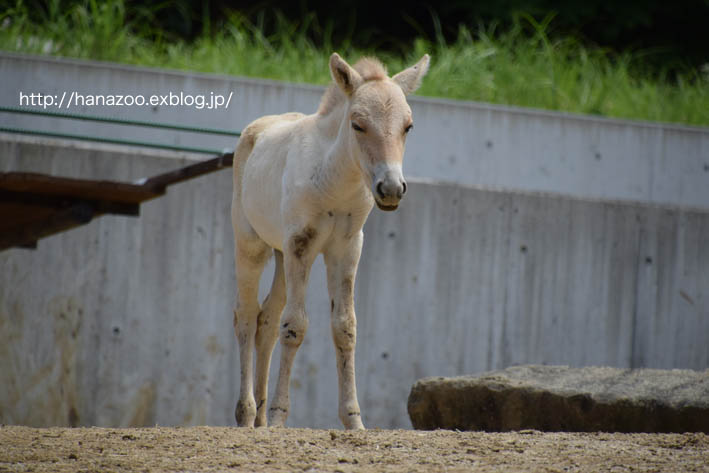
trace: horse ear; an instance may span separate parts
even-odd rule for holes
[[[329,64],[332,77],[335,82],[347,96],[351,96],[355,89],[360,86],[363,80],[359,73],[355,70],[336,53],[332,53]]]
[[[426,53],[416,64],[400,72],[392,77],[392,80],[396,82],[402,89],[406,95],[410,94],[419,88],[422,80],[429,68],[430,56]]]

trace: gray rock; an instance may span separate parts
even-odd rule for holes
[[[709,432],[709,371],[638,369],[634,370],[604,367],[571,368],[564,366],[530,366],[513,367],[480,375],[451,378],[428,378],[417,381],[412,388],[408,401],[408,410],[414,429],[446,429],[500,431],[531,429],[546,431],[667,432]]]

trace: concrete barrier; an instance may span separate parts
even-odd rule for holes
[[[521,363],[706,369],[709,358],[709,212],[667,206],[584,200],[539,193],[504,192],[413,179],[409,193],[396,213],[373,212],[365,228],[365,244],[356,285],[358,328],[357,375],[365,425],[372,427],[410,427],[405,401],[413,381],[421,377],[471,374]],[[231,183],[229,172],[219,172],[171,188],[165,197],[143,204],[141,218],[106,216],[84,227],[41,240],[37,251],[14,249],[0,254],[0,423],[38,425],[231,425],[238,388],[238,357],[231,322],[234,294],[233,246],[229,218]],[[174,169],[197,156],[121,147],[0,135],[0,169],[130,181]],[[338,427],[336,377],[323,263],[319,257],[312,273],[307,302],[311,328],[293,366],[291,426]],[[269,266],[262,281],[271,280]]]
[[[410,97],[416,127],[409,139],[404,169],[407,175],[469,185],[513,190],[550,192],[585,198],[617,199],[709,208],[709,128],[620,120],[460,101]],[[241,129],[258,116],[289,111],[314,112],[323,91],[322,87],[234,77],[144,68],[104,63],[0,53],[0,75],[4,83],[0,90],[0,106],[20,106],[20,92],[51,95],[58,104],[66,92],[65,105],[73,91],[85,96],[102,95],[144,96],[178,94],[233,96],[229,108],[212,109],[164,105],[151,106],[75,107],[63,111],[208,127]],[[195,146],[233,147],[235,140],[228,138],[87,123],[68,120],[61,121],[0,113],[0,126],[12,126]]]

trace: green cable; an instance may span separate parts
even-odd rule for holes
[[[209,154],[216,154],[220,155],[232,151],[223,149],[221,150],[172,145],[166,144],[118,139],[69,134],[38,130],[29,130],[17,128],[0,127],[0,132],[5,132],[30,135],[72,139],[86,141],[102,142],[107,143],[135,146],[181,151]]]
[[[208,128],[203,128],[161,123],[152,122],[146,121],[130,120],[106,117],[84,115],[59,112],[52,112],[41,110],[27,108],[9,107],[0,106],[0,112],[25,114],[77,120],[82,120],[117,124],[168,129],[191,132],[223,135],[232,136],[240,136],[242,133],[229,130]]]

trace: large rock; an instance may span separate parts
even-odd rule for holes
[[[709,432],[709,371],[639,369],[635,370],[604,367],[570,368],[563,366],[537,366],[530,365],[509,368],[476,376],[449,378],[428,378],[417,381],[412,388],[408,401],[408,410],[414,429],[446,429],[500,431],[530,429],[554,431],[661,432]]]

